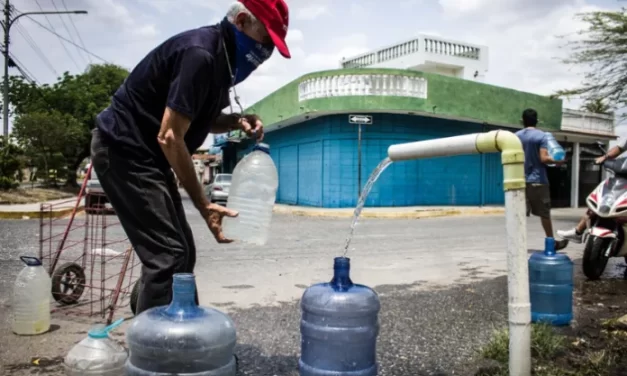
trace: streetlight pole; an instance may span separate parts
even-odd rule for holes
[[[4,22],[1,23],[4,31],[4,46],[3,50],[4,60],[4,71],[3,94],[3,135],[8,137],[9,131],[9,77],[8,73],[10,54],[9,56],[10,30],[11,26],[20,18],[24,16],[33,15],[62,14],[87,14],[88,12],[83,10],[71,11],[49,11],[27,12],[22,13],[11,19],[11,8],[10,1],[6,0],[4,10]]]

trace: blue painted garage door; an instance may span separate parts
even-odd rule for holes
[[[298,148],[298,205],[322,206],[322,163],[323,159],[322,146],[322,141],[317,141],[300,144]]]
[[[501,162],[501,154],[499,153],[484,154],[485,166],[483,171],[484,187],[484,205],[500,205],[504,204],[503,177],[503,170]]]
[[[278,198],[279,202],[290,204],[297,204],[298,196],[297,198],[298,190],[298,145],[282,147],[279,150],[279,191]]]

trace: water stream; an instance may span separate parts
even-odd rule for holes
[[[366,200],[374,184],[382,173],[392,162],[390,158],[386,158],[380,162],[371,174],[362,191],[355,209],[349,233],[346,239],[344,250],[344,257],[348,252],[351,241],[353,237],[353,234]]]

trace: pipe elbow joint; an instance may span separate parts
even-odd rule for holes
[[[497,130],[479,134],[477,138],[477,150],[482,153],[500,152],[504,175],[503,186],[505,191],[524,189],[525,185],[524,164],[524,151],[520,139],[514,133],[503,130]]]

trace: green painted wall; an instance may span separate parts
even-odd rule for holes
[[[435,114],[515,127],[520,127],[520,117],[523,110],[530,107],[538,111],[540,119],[540,127],[552,130],[560,130],[562,115],[562,101],[543,96],[451,77],[415,71],[392,69],[344,69],[317,72],[305,75],[289,83],[247,109],[247,112],[254,112],[262,118],[268,129],[273,129],[272,125],[309,112],[329,113],[338,112],[379,112],[396,111],[422,113],[433,113],[435,106]],[[424,77],[428,82],[428,94],[426,99],[384,96],[356,96],[321,98],[298,102],[298,87],[299,83],[310,78],[338,75],[339,74],[388,74]]]

